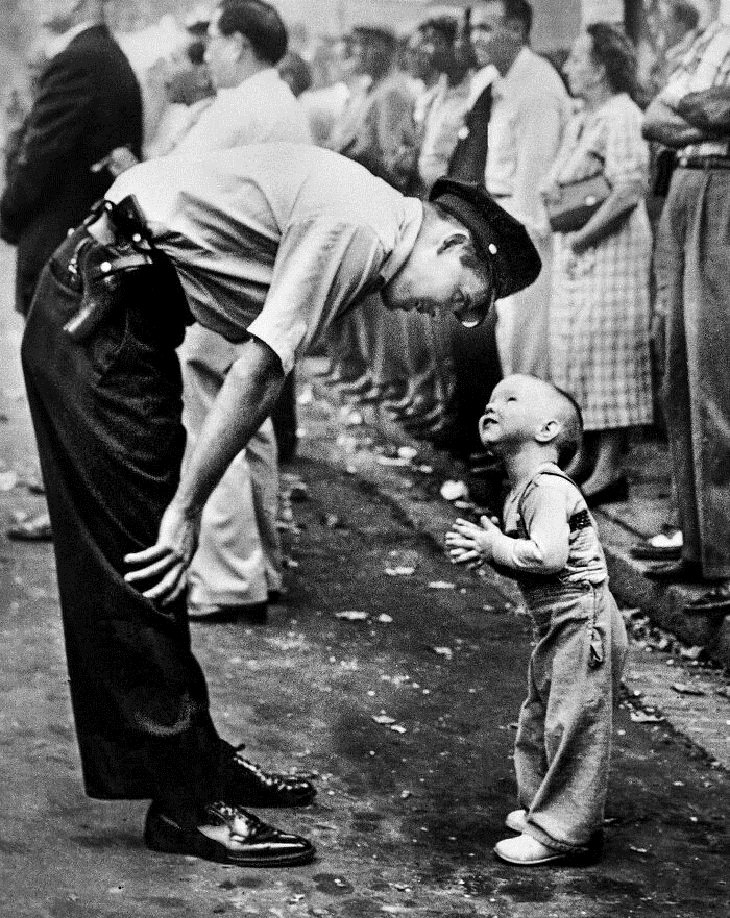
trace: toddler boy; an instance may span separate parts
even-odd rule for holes
[[[507,815],[506,826],[519,835],[498,842],[494,849],[499,859],[523,866],[590,859],[599,854],[610,758],[613,710],[627,651],[627,637],[623,621],[609,588],[605,559],[594,522],[579,489],[562,470],[577,451],[583,431],[580,410],[574,400],[547,382],[529,376],[513,375],[497,384],[478,426],[483,446],[503,459],[511,488],[503,513],[504,533],[485,516],[479,525],[459,519],[445,538],[455,563],[488,563],[517,580],[533,620],[537,639],[528,668],[528,696],[520,710],[514,757],[520,808]]]

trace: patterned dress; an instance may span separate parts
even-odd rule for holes
[[[552,381],[575,397],[583,410],[586,430],[601,430],[647,424],[652,422],[652,395],[650,365],[650,288],[651,230],[643,199],[615,231],[578,257],[569,248],[572,233],[555,233],[549,345]],[[648,189],[649,149],[641,137],[641,111],[626,94],[617,94],[591,115],[577,114],[567,129],[566,138],[547,180],[567,183],[596,173],[601,167],[613,188],[626,184]]]

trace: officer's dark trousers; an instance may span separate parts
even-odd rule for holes
[[[67,269],[69,256],[84,230],[80,230],[58,249],[44,271],[29,316],[21,351],[28,396],[40,454],[53,532],[73,708],[87,794],[101,798],[156,798],[181,813],[191,812],[212,793],[219,754],[219,740],[209,714],[207,687],[191,650],[185,598],[167,606],[156,606],[123,580],[125,554],[154,544],[163,511],[176,491],[185,442],[181,416],[181,382],[175,348],[183,339],[186,309],[178,281],[168,263],[142,269],[124,281],[122,303],[89,340],[75,344],[63,330],[63,324],[77,310],[79,298]]]

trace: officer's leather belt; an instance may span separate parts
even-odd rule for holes
[[[730,156],[712,155],[680,155],[677,159],[677,165],[679,168],[703,170],[726,170],[730,169]]]

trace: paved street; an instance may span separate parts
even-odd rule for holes
[[[366,918],[383,915],[522,918],[581,918],[585,916],[692,918],[728,915],[728,773],[666,722],[622,708],[616,721],[616,751],[607,812],[607,847],[602,864],[582,869],[515,869],[495,861],[490,849],[504,834],[502,819],[514,805],[511,748],[530,646],[530,627],[498,580],[482,579],[450,565],[436,537],[452,509],[438,499],[430,474],[385,461],[364,431],[344,427],[341,415],[316,399],[301,409],[306,434],[293,472],[307,483],[308,496],[292,504],[295,524],[286,535],[290,557],[285,602],[272,608],[268,625],[195,623],[194,645],[210,681],[213,708],[221,733],[232,742],[246,741],[249,758],[280,768],[294,767],[312,775],[320,790],[316,805],[306,810],[264,813],[273,821],[314,838],[320,852],[314,865],[285,871],[240,870],[146,851],[139,836],[146,804],[90,801],[82,792],[71,717],[50,545],[12,544],[0,533],[1,724],[0,915],[16,918],[146,918],[218,915]],[[17,361],[20,325],[11,312],[12,259],[3,247],[0,259],[0,519],[43,506],[22,484],[34,471],[34,453]]]

